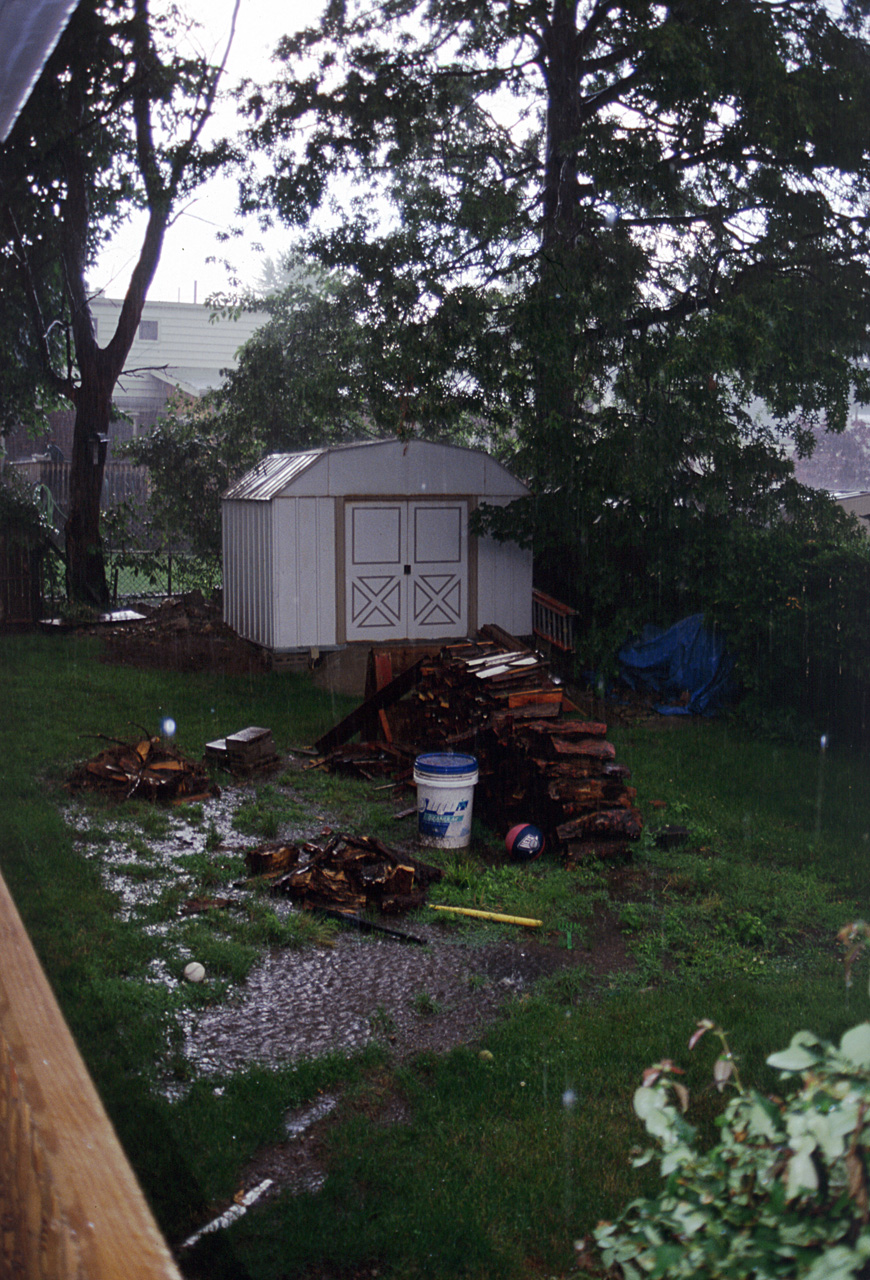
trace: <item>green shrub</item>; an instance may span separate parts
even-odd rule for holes
[[[658,1157],[665,1186],[657,1196],[634,1200],[615,1223],[599,1223],[593,1237],[608,1272],[632,1280],[714,1280],[749,1276],[795,1280],[842,1280],[866,1276],[870,1267],[870,1204],[868,1176],[870,1093],[870,1021],[850,1028],[835,1047],[807,1031],[797,1031],[787,1049],[769,1056],[768,1064],[780,1072],[786,1097],[768,1097],[744,1085],[724,1033],[708,1019],[700,1022],[688,1045],[691,1049],[710,1031],[722,1045],[713,1070],[715,1088],[737,1090],[718,1122],[721,1138],[707,1150],[700,1149],[697,1129],[684,1117],[690,1101],[680,1068],[668,1059],[648,1068],[634,1096],[634,1109],[657,1146],[634,1159],[637,1167]],[[847,965],[857,956],[855,925],[840,935],[852,952]],[[595,1268],[590,1253],[581,1260]]]

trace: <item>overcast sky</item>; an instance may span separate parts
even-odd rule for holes
[[[264,242],[254,219],[242,240],[220,245],[215,236],[232,224],[236,188],[233,179],[215,180],[201,189],[168,230],[160,263],[148,296],[150,300],[193,302],[228,287],[228,276],[221,264],[206,262],[210,256],[231,259],[245,283],[253,283],[260,273],[263,256],[253,246],[262,241],[266,254],[278,260],[289,241],[288,232],[273,231]],[[224,85],[232,85],[245,76],[267,81],[271,77],[270,54],[281,35],[316,23],[326,0],[242,0]],[[117,236],[90,276],[90,285],[111,297],[123,297],[139,250],[144,219],[136,218]],[[232,0],[182,0],[181,7],[203,25],[199,36],[203,48],[216,63],[220,61],[228,39],[233,7]],[[233,108],[224,107],[221,123],[226,132],[235,130]]]

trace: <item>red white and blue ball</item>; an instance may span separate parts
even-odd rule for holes
[[[543,833],[536,827],[530,824],[519,824],[511,828],[506,837],[505,842],[508,853],[514,860],[524,862],[531,861],[540,856],[544,849],[545,841]]]

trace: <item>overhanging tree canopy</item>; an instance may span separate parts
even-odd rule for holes
[[[203,57],[179,55],[183,22],[173,8],[153,16],[147,0],[81,0],[0,153],[0,316],[2,425],[20,416],[33,417],[34,405],[62,397],[75,407],[70,506],[66,529],[68,587],[72,596],[101,604],[108,598],[99,529],[99,504],[113,389],[130,349],[171,217],[179,201],[229,156],[226,142],[204,146],[203,129],[210,118],[221,72]],[[147,227],[113,335],[96,335],[85,276],[110,232],[137,207],[147,211]]]
[[[837,10],[817,0],[695,0],[670,4],[580,0],[392,0],[372,8],[330,4],[321,27],[285,41],[279,51],[286,75],[267,90],[250,90],[251,137],[273,162],[265,181],[245,187],[244,201],[303,223],[311,204],[352,183],[342,224],[317,238],[323,260],[352,269],[367,295],[369,324],[398,350],[391,382],[396,425],[472,411],[503,430],[541,496],[535,518],[547,512],[561,538],[586,547],[603,512],[622,512],[621,531],[678,528],[691,510],[709,519],[756,508],[759,521],[769,517],[771,490],[789,486],[780,433],[806,447],[809,423],[843,426],[851,389],[868,390],[861,359],[867,335],[870,162],[870,52],[865,6],[847,3]]]

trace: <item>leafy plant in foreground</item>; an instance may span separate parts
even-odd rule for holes
[[[800,1083],[786,1098],[765,1096],[743,1084],[724,1031],[707,1019],[700,1022],[688,1045],[692,1049],[708,1031],[718,1038],[722,1047],[712,1070],[717,1090],[737,1090],[718,1122],[722,1136],[708,1151],[699,1150],[697,1129],[684,1118],[690,1099],[679,1068],[668,1059],[648,1068],[634,1097],[634,1109],[658,1146],[635,1158],[638,1167],[658,1156],[666,1187],[658,1196],[634,1200],[615,1223],[601,1223],[594,1231],[595,1242],[609,1273],[632,1279],[691,1280],[749,1276],[803,1280],[842,1280],[867,1275],[870,1268],[870,1204],[867,1169],[870,1098],[870,1022],[847,1029],[836,1047],[807,1031],[796,1032],[787,1048],[766,1059],[786,1083]],[[853,925],[840,932],[845,945],[870,936],[867,926]],[[847,956],[847,974],[856,957],[853,949]],[[596,1267],[591,1257],[584,1254],[583,1263]]]

